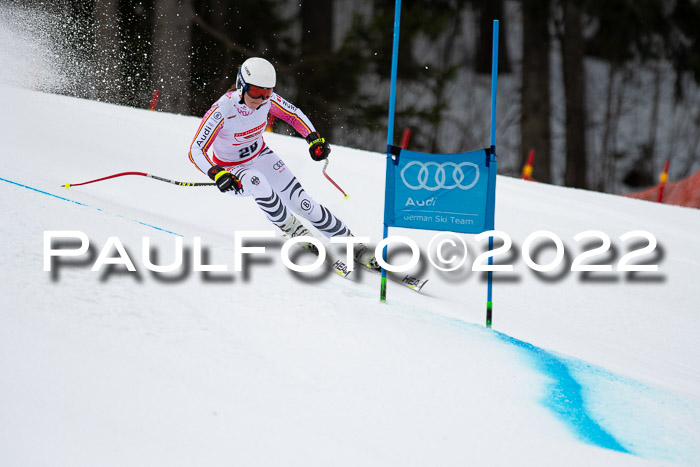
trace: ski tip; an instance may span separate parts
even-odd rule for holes
[[[341,276],[344,277],[348,277],[351,272],[348,268],[347,264],[339,260],[337,260],[332,264],[332,268]]]
[[[401,282],[406,286],[412,290],[419,292],[428,281],[428,279],[419,279],[409,275],[408,275],[403,278]]]
[[[348,199],[349,198],[349,194],[345,194],[344,199]]]

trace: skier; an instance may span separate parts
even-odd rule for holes
[[[228,90],[205,114],[190,147],[189,158],[196,167],[215,181],[220,191],[241,196],[251,196],[270,221],[280,229],[285,237],[312,236],[309,231],[293,213],[300,215],[327,238],[353,236],[345,223],[307,194],[299,181],[281,159],[266,143],[263,138],[269,113],[291,125],[309,144],[309,151],[313,161],[321,161],[327,158],[331,151],[329,144],[319,134],[304,113],[272,90],[276,84],[276,73],[272,64],[263,58],[253,57],[244,61],[238,72],[235,86]],[[375,269],[379,268],[373,253],[365,244],[357,243],[354,248],[355,260],[364,266]],[[316,247],[310,243],[301,243],[303,247],[318,254]]]

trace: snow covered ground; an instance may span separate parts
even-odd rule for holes
[[[496,262],[514,264],[513,272],[495,273],[493,329],[484,328],[486,284],[470,265],[485,243],[466,235],[470,260],[454,273],[441,272],[424,260],[414,273],[431,278],[420,295],[389,282],[387,304],[379,304],[379,276],[357,270],[347,281],[324,271],[293,273],[279,261],[282,238],[256,241],[267,253],[253,256],[242,272],[234,272],[235,232],[272,229],[251,200],[223,195],[211,187],[180,187],[141,177],[124,177],[66,190],[62,186],[125,171],[141,171],[181,181],[209,181],[188,162],[187,149],[199,122],[193,118],[122,107],[2,86],[0,120],[4,145],[0,166],[0,297],[0,464],[16,466],[58,465],[368,465],[696,465],[700,463],[700,239],[700,211],[498,177],[496,226],[513,238],[513,248]],[[334,146],[328,173],[351,195],[346,201],[321,174],[321,165],[310,160],[303,139],[269,134],[267,143],[284,158],[309,193],[343,218],[356,234],[381,240],[384,173],[384,155]],[[575,234],[598,229],[611,238],[611,251],[583,263],[617,264],[627,252],[645,246],[646,240],[619,240],[625,232],[645,230],[659,240],[655,250],[632,262],[659,265],[658,272],[570,272],[574,257],[601,244],[591,237],[576,243]],[[562,239],[566,254],[561,266],[550,272],[537,273],[521,258],[527,236],[546,229]],[[80,231],[89,238],[90,250],[77,258],[59,258],[44,272],[44,244],[46,231]],[[150,241],[150,259],[161,266],[174,262],[179,238],[184,244],[184,265],[171,273],[150,272],[142,259],[144,237]],[[118,259],[115,236],[137,271],[116,264],[91,271],[102,253]],[[435,232],[392,229],[390,233],[415,239],[424,254]],[[194,271],[195,236],[201,238],[202,264],[227,266],[227,272]],[[540,265],[555,258],[551,241],[528,249]],[[54,248],[76,248],[77,243],[55,242]]]

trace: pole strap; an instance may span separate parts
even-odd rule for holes
[[[387,144],[387,149],[386,153],[391,155],[391,158],[394,164],[394,165],[398,165],[401,152],[403,148],[399,146],[391,145],[392,144],[388,145]]]

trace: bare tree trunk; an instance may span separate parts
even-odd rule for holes
[[[234,63],[234,55],[230,50],[226,50],[222,55],[219,72],[214,89],[219,89],[222,93],[231,86],[235,84],[237,70],[241,63]],[[211,14],[211,20],[212,26],[223,33],[227,30],[227,26],[230,14],[229,6],[227,2],[217,1],[213,1],[209,7]]]
[[[563,1],[564,29],[562,42],[562,58],[566,108],[566,160],[565,183],[569,187],[587,188],[587,169],[586,132],[587,114],[585,106],[585,81],[583,61],[584,55],[584,44],[582,32],[582,19],[579,7],[568,1]]]
[[[493,26],[493,20],[499,20],[499,58],[498,69],[499,73],[510,73],[512,69],[507,46],[506,34],[507,30],[505,22],[504,0],[489,0],[479,2],[479,32],[477,48],[476,67],[477,73],[482,74],[491,74],[492,48]]]
[[[319,132],[328,139],[333,139],[333,129],[331,109],[326,96],[333,92],[333,70],[328,69],[321,57],[330,58],[333,50],[333,18],[334,0],[301,0],[301,23],[302,29],[300,66],[296,76],[298,93],[295,103],[312,118],[312,122]]]
[[[159,108],[164,111],[187,114],[190,107],[190,70],[191,34],[194,11],[191,0],[155,0],[155,23],[153,39],[154,55],[154,69],[152,74],[155,88],[161,90]]]
[[[457,32],[461,27],[461,21],[459,15],[455,15],[446,27],[446,42],[441,50],[434,51],[440,54],[440,63],[437,67],[441,72],[437,78],[437,82],[433,90],[433,101],[430,110],[432,117],[432,131],[430,131],[430,149],[432,153],[445,152],[445,148],[440,147],[442,140],[440,133],[440,129],[444,122],[444,112],[448,107],[449,99],[447,95],[448,84],[450,80],[450,75],[448,70],[451,66],[451,56],[456,47]]]
[[[613,110],[615,95],[615,83],[617,75],[617,66],[615,62],[611,62],[609,66],[608,81],[605,104],[605,112],[602,142],[602,149],[598,166],[603,168],[597,172],[597,177],[596,189],[600,191],[605,191],[611,186],[612,176],[612,172],[614,172],[615,160],[613,144],[611,140],[614,133],[614,120],[617,116],[613,116]]]
[[[550,12],[549,0],[523,0],[523,52],[521,106],[521,165],[526,164],[529,150],[536,150],[536,170],[533,174],[533,178],[549,184],[552,180],[551,161],[550,96],[550,46],[549,24]]]
[[[638,154],[631,169],[624,177],[623,181],[627,186],[642,187],[648,187],[657,183],[654,164],[655,160],[656,144],[656,135],[658,124],[662,73],[660,64],[657,64],[654,71],[654,92],[652,97],[650,121],[649,126],[648,139],[640,145]]]
[[[120,42],[119,33],[119,13],[117,0],[96,0],[95,5],[94,18],[95,22],[96,70],[95,97],[99,100],[117,103],[121,102],[121,67],[119,53]]]
[[[657,63],[654,69],[654,88],[653,101],[650,118],[649,131],[649,140],[648,145],[651,158],[650,165],[653,171],[653,163],[656,156],[657,130],[659,121],[660,107],[661,89],[663,74],[661,64]]]

